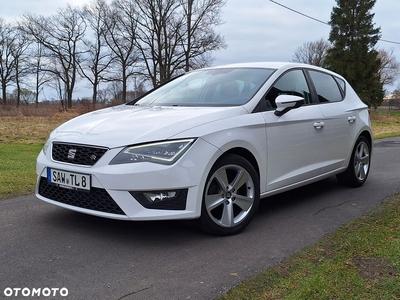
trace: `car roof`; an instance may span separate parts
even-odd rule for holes
[[[228,64],[217,66],[206,68],[207,69],[230,68],[264,68],[281,69],[282,71],[294,68],[305,68],[317,70],[329,73],[331,74],[343,78],[340,75],[327,69],[312,65],[302,63],[286,62],[271,61],[269,62],[252,62],[238,63]]]
[[[298,64],[294,63],[282,62],[246,62],[242,63],[235,63],[217,66],[215,67],[210,67],[213,68],[223,68],[243,67],[247,67],[256,68],[254,67],[263,68],[272,68],[277,69],[286,66],[291,66],[300,65]],[[304,64],[300,64],[303,66],[304,66]]]

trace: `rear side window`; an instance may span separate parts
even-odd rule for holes
[[[345,81],[337,77],[334,77],[336,81],[340,86],[341,88],[343,93],[345,94]]]
[[[343,95],[340,89],[336,80],[331,75],[316,71],[312,71],[310,70],[308,71],[313,82],[318,96],[320,104],[321,103],[338,102],[343,100]]]

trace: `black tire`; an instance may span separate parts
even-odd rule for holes
[[[357,140],[355,145],[346,171],[336,176],[339,182],[344,185],[350,187],[359,187],[363,185],[367,179],[369,173],[371,160],[370,154],[371,152],[371,146],[369,140],[363,136],[360,136]]]
[[[201,229],[214,235],[225,236],[235,234],[242,230],[250,223],[258,208],[260,197],[260,186],[258,174],[253,166],[245,159],[240,156],[232,154],[227,154],[220,158],[213,166],[207,178],[203,194],[201,216],[199,220],[199,224]]]

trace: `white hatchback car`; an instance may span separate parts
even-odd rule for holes
[[[196,219],[202,229],[216,235],[233,235],[248,225],[256,212],[260,199],[335,175],[341,183],[355,187],[361,186],[368,177],[373,142],[368,109],[343,77],[327,70],[308,65],[288,63],[247,63],[200,69],[178,77],[146,94],[136,102],[92,112],[68,121],[53,131],[38,157],[36,170],[38,177],[36,192],[37,197],[52,204],[80,212],[103,217],[126,220]]]

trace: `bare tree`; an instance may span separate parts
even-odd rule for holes
[[[15,88],[11,95],[16,101],[20,101],[19,102],[27,105],[35,102],[35,100],[36,96],[34,92],[28,89],[24,88],[19,88],[21,89]],[[20,99],[18,100],[17,100],[17,96]]]
[[[28,62],[28,49],[31,43],[26,34],[22,31],[20,27],[12,24],[4,24],[4,22],[0,20],[0,50],[1,54],[0,65],[0,71],[3,105],[7,105],[7,87],[13,85],[17,88],[13,91],[12,95],[17,107],[20,105],[21,99],[21,93],[24,88],[22,87],[24,78],[30,74],[30,70]]]
[[[138,35],[137,44],[142,54],[144,67],[146,71],[144,74],[151,80],[154,87],[170,79],[173,73],[178,66],[175,60],[184,58],[181,52],[180,56],[177,49],[177,42],[180,36],[180,28],[184,25],[178,13],[179,2],[175,0],[135,0],[135,6],[138,10],[136,14],[138,18]]]
[[[298,47],[294,54],[293,58],[293,62],[305,63],[321,67],[325,67],[325,60],[327,53],[331,46],[329,42],[322,38],[314,42],[305,42],[302,46]]]
[[[126,103],[128,80],[136,75],[137,75],[137,65],[139,58],[139,54],[136,45],[136,41],[137,17],[135,13],[134,3],[126,0],[115,0],[111,5],[111,9],[107,10],[107,15],[105,36],[105,40],[113,54],[113,66],[115,66],[114,72],[109,72],[112,76],[108,81],[118,81],[122,83],[122,100]]]
[[[27,35],[31,44],[28,55],[24,55],[21,46],[9,53],[5,40],[10,41],[11,37],[6,31],[4,22],[0,19],[1,81],[1,86],[3,93],[3,103],[6,103],[6,89],[8,85],[17,84],[17,91],[22,89],[21,80],[25,66],[29,66],[29,75],[36,78],[29,83],[35,82],[36,105],[39,101],[39,96],[45,84],[55,89],[59,98],[68,108],[72,108],[72,98],[78,76],[84,77],[92,86],[92,103],[96,104],[100,82],[112,82],[121,83],[122,92],[117,95],[126,103],[128,96],[128,83],[134,81],[134,91],[129,97],[140,94],[148,82],[156,86],[183,72],[210,65],[213,59],[212,52],[226,47],[223,37],[215,32],[215,27],[221,24],[220,13],[227,0],[113,0],[112,4],[107,4],[107,0],[93,0],[90,4],[82,8],[67,7],[59,10],[57,14],[49,17],[30,14],[24,15],[18,27]],[[25,36],[21,35],[18,39],[22,41]]]
[[[4,107],[7,105],[7,88],[11,83],[15,82],[16,74],[16,58],[14,54],[18,43],[18,37],[14,28],[10,24],[6,24],[3,19],[0,19],[0,80],[2,92],[2,98]]]
[[[49,62],[43,54],[44,50],[44,46],[40,43],[34,42],[32,46],[29,50],[30,52],[28,56],[28,65],[30,69],[31,73],[34,77],[34,80],[31,82],[34,82],[35,98],[35,102],[37,108],[39,104],[39,95],[42,91],[44,86],[52,79],[45,70],[49,69],[47,65]]]
[[[14,27],[15,41],[14,47],[11,49],[11,53],[14,59],[15,74],[16,94],[16,103],[17,107],[20,105],[22,88],[21,85],[23,78],[28,75],[30,70],[28,63],[28,58],[26,54],[28,48],[31,44],[31,42],[25,33],[18,27]]]
[[[381,49],[378,53],[378,59],[379,59],[381,63],[380,67],[378,71],[378,75],[379,75],[384,86],[385,85],[390,85],[394,83],[397,79],[400,73],[400,65],[397,61],[393,53],[395,49],[392,49],[388,51]]]
[[[190,70],[211,65],[212,59],[210,52],[221,49],[226,47],[223,37],[215,32],[215,27],[221,25],[222,21],[220,16],[222,7],[226,4],[226,0],[180,0],[180,4],[183,11],[183,15],[186,25],[186,29],[181,39],[181,45],[184,52],[185,64],[184,68],[187,73]]]
[[[91,4],[84,7],[84,14],[92,33],[91,38],[85,39],[84,45],[85,57],[80,62],[79,66],[81,75],[87,79],[92,84],[92,104],[96,105],[98,95],[99,85],[101,81],[104,81],[105,76],[103,75],[113,61],[110,47],[107,47],[105,40],[107,13],[109,9],[106,2],[103,0],[94,0]]]
[[[65,84],[61,76],[56,75],[58,66],[55,60],[51,61],[48,63],[49,69],[46,70],[52,70],[52,72],[50,72],[50,79],[48,83],[48,86],[54,90],[56,92],[57,98],[52,98],[52,100],[59,100],[61,104],[63,110],[67,110],[68,109],[66,101],[67,98]],[[60,69],[59,73],[61,74],[62,72]]]
[[[110,91],[106,89],[102,89],[98,91],[98,101],[96,102],[103,104],[107,103],[110,99]]]
[[[124,100],[121,98],[123,90],[122,89],[122,83],[117,81],[113,81],[107,86],[106,93],[111,96],[111,100],[120,102]]]
[[[151,81],[154,87],[169,80],[180,73],[211,64],[212,60],[211,51],[218,50],[225,47],[224,39],[214,31],[214,26],[221,25],[220,15],[220,11],[226,0],[133,0],[136,4],[138,21],[137,38],[139,48],[142,54],[145,74]]]
[[[56,76],[62,82],[65,89],[67,108],[72,108],[72,97],[77,78],[78,62],[81,54],[80,43],[87,27],[84,18],[79,10],[68,5],[66,8],[59,10],[58,14],[47,18],[42,16],[26,15],[24,17],[25,26],[24,30],[35,38],[37,42],[43,45],[46,50],[46,54],[49,58],[53,58],[55,62],[54,68],[47,69],[46,71],[50,72]]]

